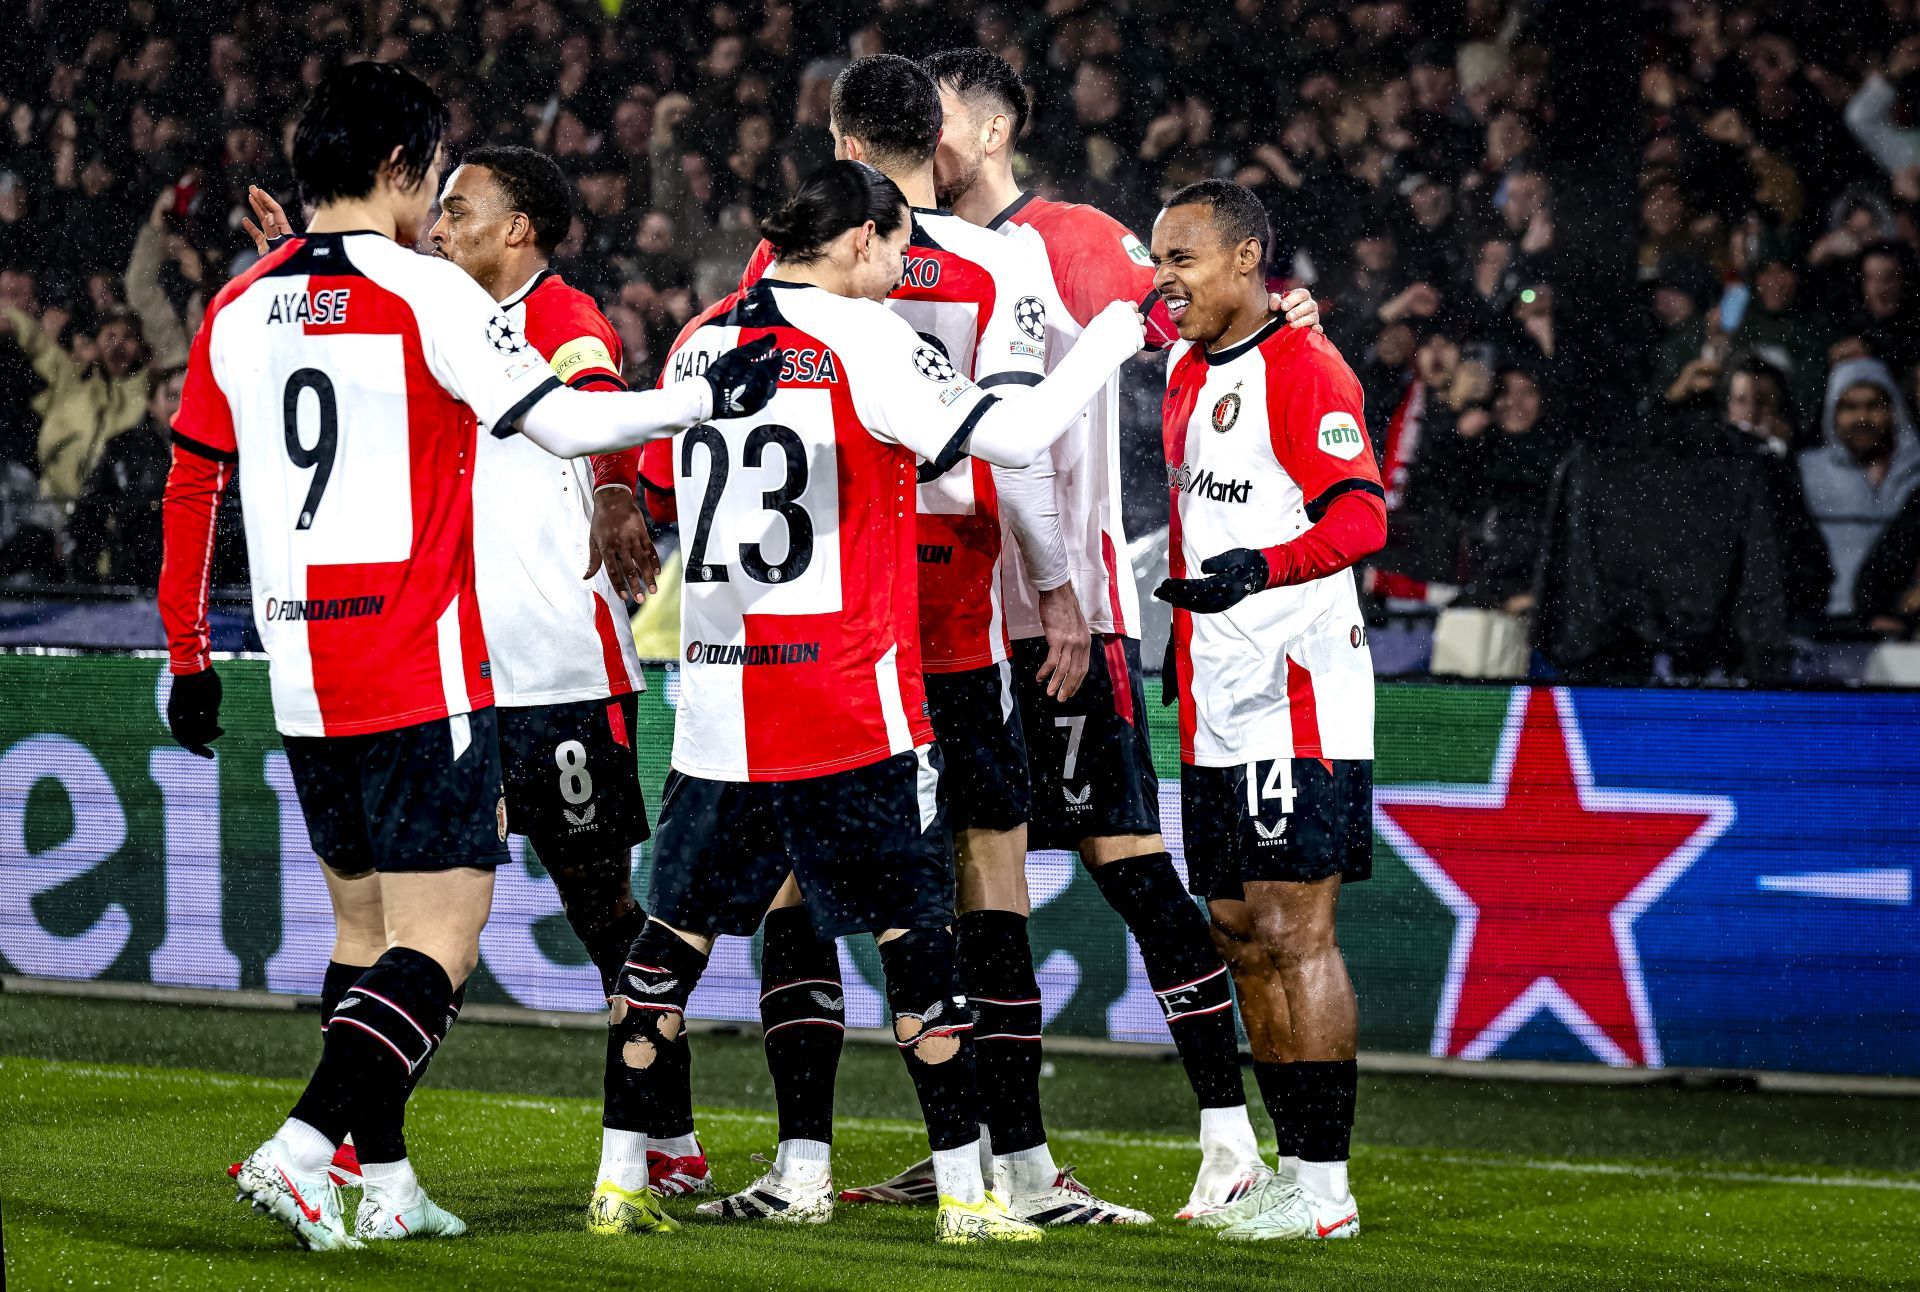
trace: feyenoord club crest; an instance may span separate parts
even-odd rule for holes
[[[930,345],[922,344],[914,351],[913,364],[921,375],[938,384],[954,381],[958,374],[946,355]]]
[[[1211,422],[1215,432],[1224,433],[1231,429],[1237,420],[1241,405],[1240,397],[1237,391],[1232,391],[1220,398],[1213,407],[1211,415]]]
[[[1045,340],[1045,306],[1039,298],[1032,296],[1025,296],[1016,303],[1016,322],[1020,330],[1033,341],[1040,342]]]

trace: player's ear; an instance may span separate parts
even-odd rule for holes
[[[386,177],[395,188],[401,187],[398,181],[394,178],[403,161],[403,148],[397,145],[381,165],[376,175],[376,184],[381,177]]]
[[[1237,248],[1235,260],[1237,269],[1243,273],[1253,273],[1259,269],[1261,257],[1261,244],[1257,238],[1246,238]]]

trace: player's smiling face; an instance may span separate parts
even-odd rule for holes
[[[1245,295],[1245,274],[1243,248],[1225,244],[1207,206],[1192,204],[1162,210],[1154,225],[1151,252],[1155,267],[1154,282],[1182,339],[1210,343],[1224,334],[1235,311]]]

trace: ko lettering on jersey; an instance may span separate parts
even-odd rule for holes
[[[1361,388],[1337,350],[1316,332],[1288,328],[1278,316],[1250,339],[1216,354],[1182,341],[1171,352],[1163,425],[1171,495],[1170,564],[1174,578],[1198,575],[1201,561],[1232,548],[1269,548],[1296,538],[1321,517],[1332,500],[1353,489],[1381,494],[1379,472],[1365,434]],[[1255,593],[1223,613],[1199,615],[1175,609],[1174,631],[1183,763],[1218,768],[1274,758],[1372,759],[1374,707],[1373,673],[1352,571],[1344,569],[1328,577]]]
[[[1066,315],[1039,242],[1010,241],[943,211],[916,208],[901,281],[888,302],[933,352],[924,363],[969,379],[984,388],[1039,383],[1046,369],[1048,320]],[[956,672],[992,666],[1007,658],[1007,634],[1001,584],[1002,524],[990,465],[967,457],[941,475],[918,486],[916,505],[920,519],[917,549],[922,611],[922,665],[929,672]],[[752,283],[773,259],[765,243],[750,263],[742,286]]]
[[[787,355],[778,390],[759,414],[700,424],[674,437],[672,465],[684,560],[681,696],[672,762],[685,775],[717,780],[794,780],[862,767],[931,741],[921,674],[914,498],[919,457],[944,467],[958,460],[973,425],[995,400],[898,316],[881,307],[807,286],[762,283],[728,297],[690,325],[668,358],[663,382],[689,377],[726,350],[769,335]]]
[[[292,238],[217,294],[194,341],[174,436],[180,448],[216,460],[237,461],[244,496],[255,618],[271,662],[271,688],[278,730],[296,736],[341,736],[392,729],[483,708],[494,700],[486,643],[475,592],[472,489],[478,423],[508,430],[557,380],[520,331],[462,270],[372,234],[320,234]],[[183,570],[163,600],[176,667],[198,667],[205,658],[204,576]]]
[[[1139,636],[1138,596],[1125,555],[1120,468],[1119,386],[1117,373],[1052,450],[1056,491],[1073,583],[1092,632]],[[1040,238],[1065,312],[1049,316],[1049,366],[1059,363],[1084,325],[1115,299],[1139,302],[1147,312],[1149,341],[1168,345],[1177,335],[1152,287],[1152,265],[1145,247],[1116,220],[1091,206],[1053,201],[1025,194],[986,226],[1013,237]],[[1004,559],[1001,570],[1009,632],[1016,640],[1043,636],[1036,592],[1019,560]]]
[[[620,483],[631,489],[638,450],[594,460],[557,458],[523,436],[509,436],[482,445],[474,482],[475,546],[479,598],[490,652],[495,702],[518,708],[615,697],[645,688],[623,603],[604,568],[589,581],[580,576],[587,569],[596,483]],[[546,269],[498,307],[558,378],[580,389],[622,390],[620,340],[593,300]]]

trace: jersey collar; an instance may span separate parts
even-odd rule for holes
[[[985,227],[991,230],[996,230],[1018,213],[1035,197],[1030,191],[1022,194],[988,222]]]
[[[557,272],[550,267],[545,267],[536,273],[532,278],[499,304],[499,309],[506,310],[522,302],[549,277],[557,277]]]
[[[1269,321],[1244,340],[1224,350],[1211,352],[1203,351],[1208,366],[1222,366],[1237,359],[1257,346],[1287,324],[1285,314],[1275,314]]]

